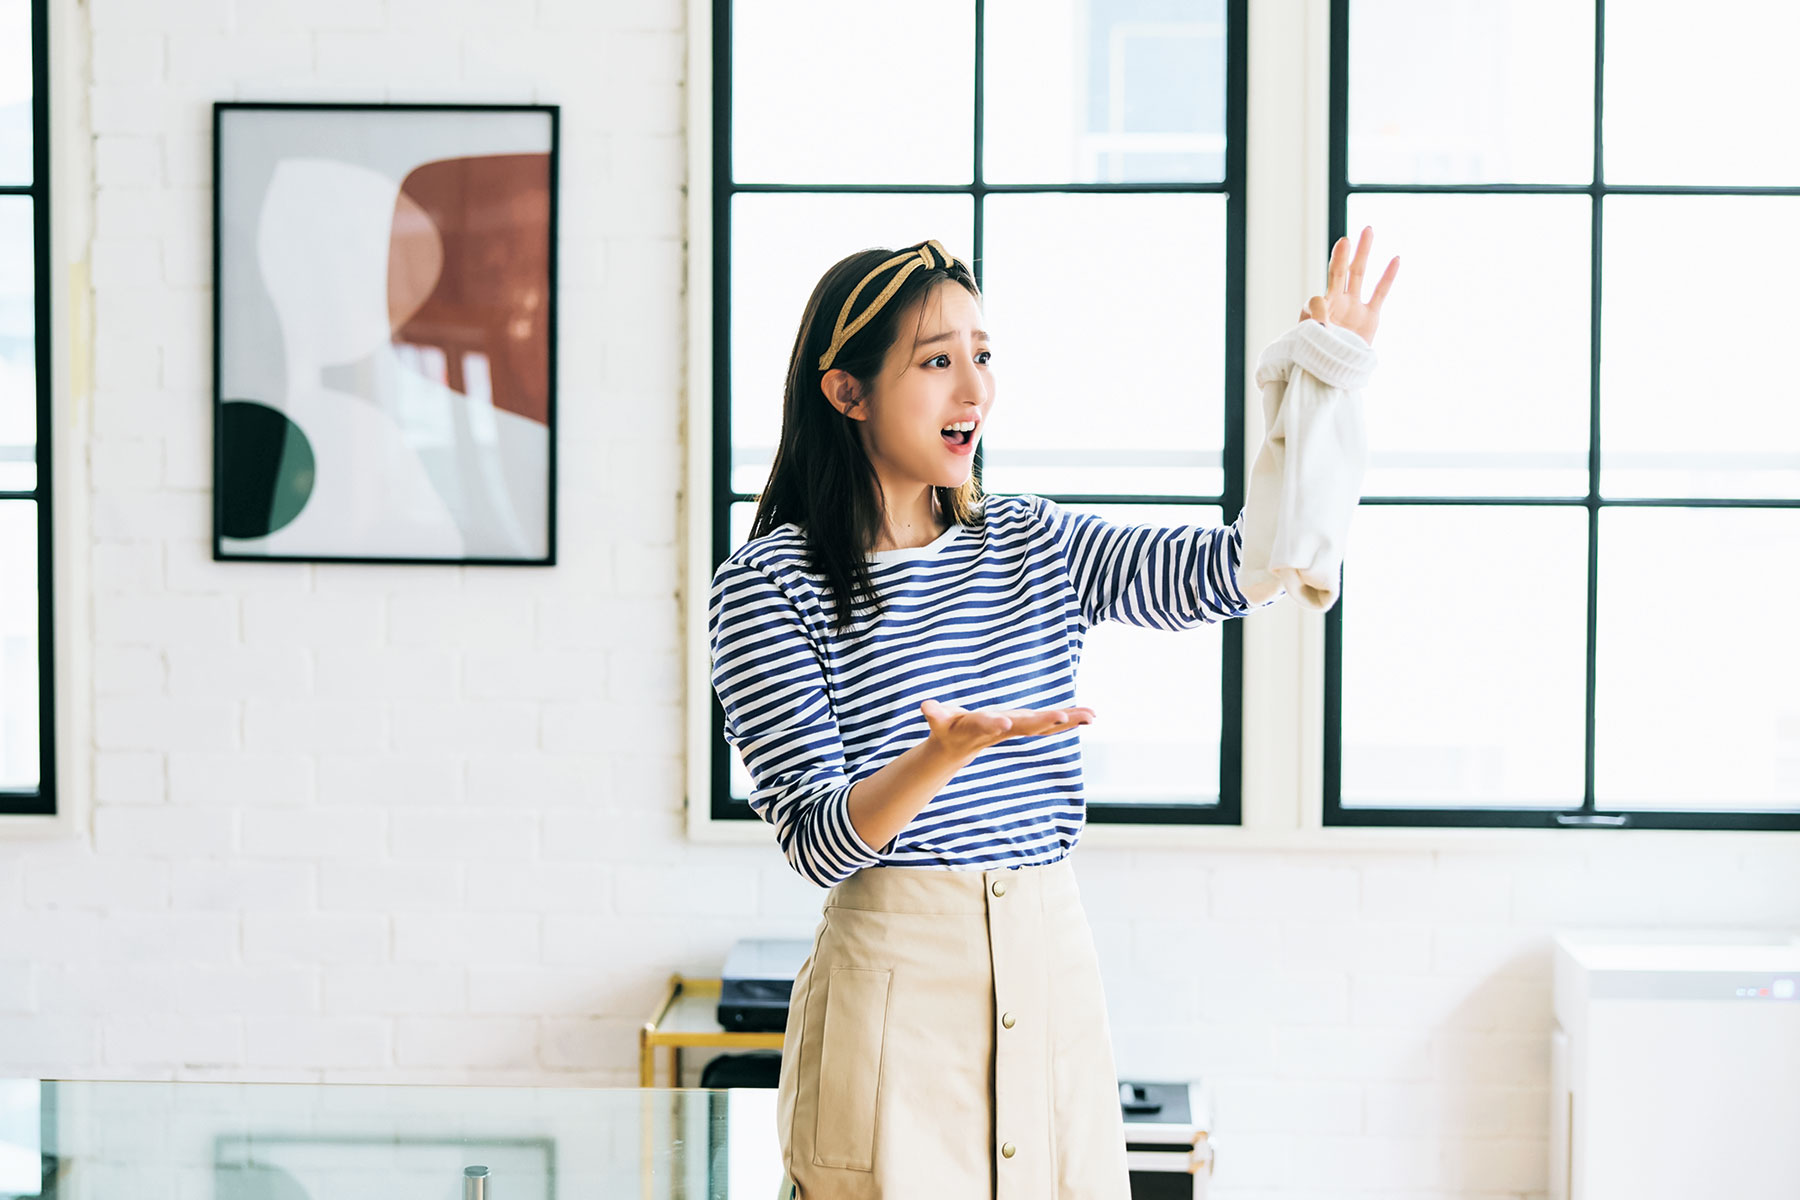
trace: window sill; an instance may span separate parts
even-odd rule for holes
[[[1604,847],[1677,845],[1690,840],[1721,849],[1800,845],[1790,831],[1542,828],[1346,827],[1265,828],[1229,826],[1088,823],[1078,845],[1118,849],[1181,849],[1201,852],[1304,853],[1566,852]],[[762,820],[715,819],[689,805],[688,837],[697,843],[773,846],[774,831]]]

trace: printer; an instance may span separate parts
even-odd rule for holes
[[[739,939],[728,953],[722,972],[717,1019],[723,1030],[741,1032],[785,1032],[790,999],[795,978],[812,951],[812,941],[796,939],[751,939]]]

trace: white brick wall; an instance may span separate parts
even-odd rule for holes
[[[683,5],[673,0],[91,0],[96,355],[91,444],[95,806],[90,836],[72,845],[0,841],[0,1075],[635,1084],[636,1030],[670,971],[711,972],[739,935],[810,936],[820,895],[786,868],[774,847],[695,846],[682,836],[682,616],[676,601],[683,324]],[[553,102],[564,105],[560,425],[562,566],[540,570],[216,564],[209,560],[210,353],[209,106],[215,97]],[[1531,1196],[1544,1189],[1549,929],[1565,923],[1800,925],[1800,841],[1711,849],[1704,839],[1612,842],[1595,835],[1554,852],[1276,853],[1083,850],[1079,868],[1104,967],[1120,1070],[1141,1079],[1204,1074],[1215,1085],[1221,1198]]]

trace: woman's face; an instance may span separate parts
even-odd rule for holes
[[[996,395],[986,332],[982,328],[982,313],[974,296],[962,284],[942,280],[899,316],[897,341],[889,348],[878,379],[874,381],[872,401],[847,412],[861,422],[865,448],[887,488],[905,488],[909,483],[954,488],[969,480],[974,454]],[[823,385],[828,396],[833,396],[834,373],[827,372]],[[963,424],[964,431],[947,435],[948,426]]]

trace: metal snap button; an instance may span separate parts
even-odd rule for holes
[[[1016,1152],[1016,1148],[1013,1143],[1007,1142],[1002,1145],[1001,1150],[1002,1156],[1009,1159],[1013,1157]]]
[[[995,881],[992,885],[992,893],[997,897],[1003,896],[1006,892],[1006,884],[1002,881]]]
[[[1010,1029],[1015,1025],[1015,1016],[1009,1012],[1002,1015],[1001,1022],[1004,1027]]]

